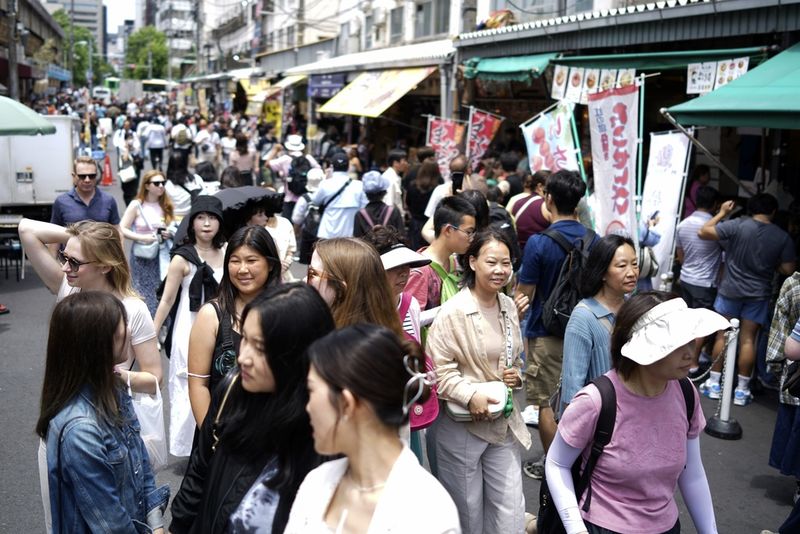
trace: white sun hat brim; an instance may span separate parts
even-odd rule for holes
[[[389,270],[401,266],[408,266],[412,268],[424,266],[430,264],[432,260],[402,245],[398,245],[381,255],[381,260],[385,270]]]
[[[703,308],[690,309],[683,299],[675,298],[659,304],[647,312],[633,325],[631,338],[622,346],[621,355],[643,366],[652,364],[662,359],[677,349],[695,339],[704,337],[721,330],[725,330],[731,327],[729,321],[716,312]]]

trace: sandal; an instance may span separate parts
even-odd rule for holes
[[[0,315],[9,313],[10,311],[5,305],[1,304],[0,305]]]

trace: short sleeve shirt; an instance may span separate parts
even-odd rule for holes
[[[762,300],[771,297],[773,274],[780,264],[795,261],[795,246],[787,233],[774,224],[760,222],[748,217],[743,217],[717,224],[716,229],[720,244],[725,252],[726,268],[718,293],[729,299],[745,299]]]
[[[79,197],[74,187],[72,190],[57,197],[53,205],[50,223],[65,226],[84,220],[90,220],[100,222],[106,222],[114,225],[119,224],[120,220],[116,200],[110,195],[98,189],[88,205]]]

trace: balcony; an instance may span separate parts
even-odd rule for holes
[[[225,36],[232,33],[241,28],[245,27],[247,23],[247,17],[245,12],[243,9],[239,9],[237,13],[221,22],[218,26],[211,31],[212,36],[215,40],[219,40]]]
[[[169,0],[164,2],[160,5],[156,16],[160,19],[160,18],[170,12],[194,12],[193,2],[186,0]]]

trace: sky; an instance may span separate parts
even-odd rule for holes
[[[107,15],[106,28],[108,33],[116,33],[119,26],[127,19],[135,19],[135,6],[136,2],[132,0],[104,0],[104,5],[107,6]]]

